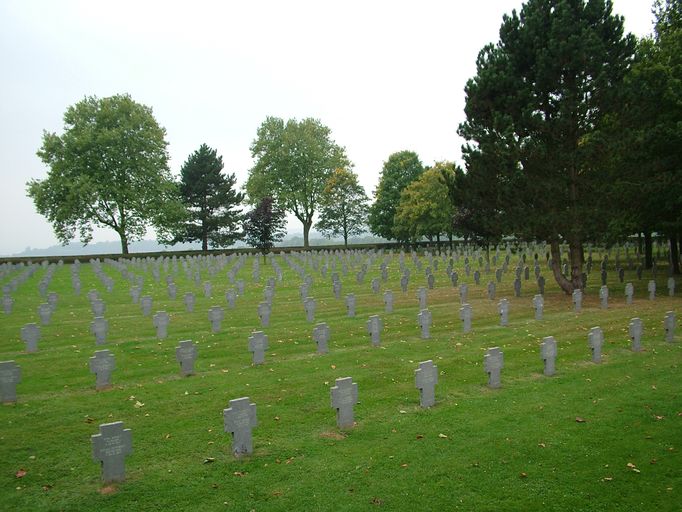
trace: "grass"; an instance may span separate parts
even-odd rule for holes
[[[679,510],[682,502],[682,336],[673,343],[664,342],[663,317],[671,309],[682,315],[681,298],[664,296],[666,278],[659,275],[657,300],[647,300],[646,281],[627,271],[626,278],[635,284],[635,303],[626,306],[623,286],[611,270],[609,310],[598,308],[599,269],[593,271],[580,314],[573,313],[570,297],[561,293],[546,269],[545,320],[534,321],[531,300],[536,286],[524,280],[521,298],[513,297],[513,270],[505,274],[494,302],[486,299],[486,283],[495,276],[483,274],[477,287],[457,264],[461,282],[469,282],[469,301],[474,310],[473,332],[462,335],[457,289],[449,285],[442,260],[436,273],[436,289],[427,292],[433,319],[430,340],[420,340],[416,289],[427,284],[423,273],[413,269],[408,293],[400,292],[397,255],[381,288],[394,290],[394,313],[384,314],[382,295],[371,293],[370,278],[379,276],[380,256],[373,261],[363,284],[356,283],[354,272],[342,277],[343,292],[357,294],[356,318],[347,318],[343,299],[334,299],[329,274],[325,279],[308,264],[305,269],[315,278],[310,292],[317,300],[316,320],[331,325],[330,354],[317,356],[298,290],[301,279],[278,257],[285,279],[277,284],[268,334],[270,346],[264,366],[252,367],[246,338],[260,326],[256,310],[272,268],[263,264],[260,282],[252,282],[250,258],[236,276],[246,282],[245,294],[230,311],[224,298],[231,262],[213,276],[213,298],[207,298],[179,267],[177,300],[168,299],[163,269],[160,282],[153,280],[150,265],[132,270],[145,276],[144,293],[154,296],[154,309],[170,313],[169,339],[157,341],[152,323],[130,299],[129,284],[113,266],[102,266],[115,281],[114,291],[108,294],[88,263],[81,266],[82,294],[73,295],[69,266],[57,268],[49,289],[60,294],[51,324],[43,327],[38,353],[24,354],[18,331],[25,323],[38,320],[38,284],[46,269],[39,270],[14,293],[14,312],[0,316],[0,360],[14,360],[23,368],[17,404],[0,407],[0,510],[364,510],[376,507],[388,510]],[[101,423],[120,420],[133,432],[133,454],[126,459],[127,481],[103,488],[98,464],[92,460],[90,439]],[[229,434],[223,433],[222,412],[230,400],[246,395],[257,404],[259,426],[254,431],[254,455],[239,461],[231,456]],[[356,428],[338,431],[329,391],[335,379],[350,376],[358,383],[360,403],[355,407]],[[436,407],[422,411],[413,377],[419,361],[433,359],[440,371]],[[112,389],[96,393],[87,360],[99,348],[109,348],[117,357]],[[110,327],[107,346],[97,348],[88,327],[92,318],[86,294],[93,287],[105,299]],[[482,361],[486,348],[500,346],[505,356],[501,390],[488,390]],[[183,338],[198,342],[197,375],[181,378],[174,349]],[[552,334],[558,341],[557,376],[543,377],[539,341]],[[598,324],[605,334],[603,364],[591,364],[586,332]],[[644,321],[643,353],[629,351],[628,321],[637,315]],[[381,348],[371,348],[364,322],[374,313],[384,320]],[[216,303],[226,307],[222,331],[212,335],[206,311]],[[509,327],[500,327],[496,305],[503,296],[510,300]],[[186,313],[181,296],[191,290],[197,297],[194,313]],[[20,274],[15,270],[2,284]],[[204,266],[201,279],[210,279]]]

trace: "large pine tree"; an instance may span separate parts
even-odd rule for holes
[[[181,171],[180,195],[187,211],[186,219],[175,230],[174,242],[187,242],[202,241],[202,250],[206,251],[210,247],[226,247],[243,237],[239,227],[242,218],[240,205],[243,200],[243,194],[235,190],[236,179],[234,174],[223,174],[223,157],[218,155],[216,150],[202,144],[198,150],[191,154],[183,165]]]

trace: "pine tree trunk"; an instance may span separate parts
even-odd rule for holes
[[[680,274],[679,256],[678,247],[678,241],[677,236],[673,234],[670,237],[670,263],[672,266],[672,272],[675,274]]]
[[[645,255],[645,265],[644,265],[646,269],[651,269],[653,265],[653,244],[651,231],[645,231],[644,233],[645,251],[644,249]]]
[[[552,263],[551,268],[556,281],[564,292],[567,294],[571,294],[575,288],[572,281],[567,279],[561,272],[561,262],[560,245],[558,240],[555,240],[550,243],[550,247]],[[571,263],[573,263],[573,251],[571,254]]]

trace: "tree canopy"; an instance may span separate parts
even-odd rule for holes
[[[168,169],[165,130],[158,125],[149,107],[137,103],[128,95],[119,95],[106,98],[88,97],[68,108],[64,116],[64,134],[44,132],[42,145],[37,154],[49,168],[47,178],[42,180],[32,180],[27,184],[28,194],[34,201],[37,211],[46,217],[53,227],[57,238],[65,245],[78,233],[83,244],[87,244],[92,238],[93,227],[109,227],[119,234],[123,254],[128,252],[128,242],[142,238],[150,225],[161,226],[178,211],[177,191]]]
[[[255,208],[246,214],[243,226],[246,242],[251,246],[260,250],[264,255],[270,251],[276,242],[280,241],[284,236],[286,232],[286,223],[285,212],[279,208],[272,197],[266,196],[259,201]]]
[[[400,193],[423,173],[424,168],[417,154],[411,151],[402,151],[391,154],[383,166],[378,185],[374,193],[375,199],[369,210],[368,223],[372,233],[387,239],[404,239],[398,238],[404,233],[396,232],[394,228],[394,220],[397,207],[400,201]]]
[[[349,169],[338,168],[334,171],[328,179],[325,187],[321,196],[321,205],[319,218],[316,227],[320,232],[328,236],[343,236],[344,244],[347,248],[349,236],[362,234],[366,228],[368,204],[369,200],[363,187],[359,184],[357,175]]]
[[[310,118],[299,121],[292,119],[285,123],[281,118],[268,117],[258,129],[257,136],[251,146],[252,157],[257,161],[249,173],[249,177],[245,186],[250,202],[255,203],[268,196],[273,197],[279,206],[292,213],[303,224],[304,246],[309,247],[309,232],[312,225],[314,216],[320,205],[320,198],[329,177],[335,169],[351,167],[351,163],[346,156],[344,148],[338,145],[332,140],[330,130],[318,120]]]
[[[620,90],[633,60],[635,38],[624,35],[622,17],[612,15],[612,2],[573,0],[528,0],[518,12],[504,17],[500,32],[500,42],[483,47],[477,59],[477,74],[466,84],[466,121],[460,125],[459,132],[467,141],[463,151],[468,173],[485,175],[484,181],[497,189],[491,196],[491,207],[500,212],[511,234],[521,238],[549,241],[551,249],[554,277],[567,293],[582,286],[583,242],[597,238],[606,228],[609,212],[602,198],[608,186],[599,156],[603,125],[617,109]],[[568,277],[561,273],[560,241],[568,241],[571,272]]]
[[[181,180],[179,186],[180,197],[186,209],[184,219],[174,229],[173,243],[201,241],[204,252],[210,247],[227,247],[241,238],[240,225],[241,221],[240,206],[244,198],[243,194],[235,189],[236,179],[234,174],[223,174],[223,157],[218,155],[216,150],[203,144],[190,155],[181,168]]]
[[[394,231],[400,239],[415,241],[425,237],[432,241],[435,237],[439,242],[441,235],[453,236],[453,206],[449,199],[445,175],[454,174],[454,164],[446,162],[440,162],[425,171],[402,191],[400,200],[394,219]]]

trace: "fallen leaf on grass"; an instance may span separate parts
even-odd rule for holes
[[[664,416],[660,415],[655,415],[655,419],[658,421],[659,421],[665,418]]]
[[[416,437],[416,439],[423,439],[424,437],[423,435],[419,434]]]
[[[211,457],[209,457],[204,459],[203,464],[207,464],[215,462],[215,458]]]
[[[538,446],[542,448],[546,448],[546,447],[545,443],[539,443]]]
[[[519,476],[519,477],[523,479],[523,478],[527,478],[528,476],[526,472],[521,472]]]
[[[22,468],[15,473],[15,477],[18,478],[23,478],[27,473],[27,471]]]
[[[100,489],[100,494],[105,495],[107,495],[115,493],[117,489],[116,488],[116,487],[109,485],[111,486],[106,486]]]
[[[584,418],[580,417],[576,417],[575,420],[578,423],[584,423],[587,421]]]
[[[136,401],[134,405],[135,408],[139,408],[144,407],[145,404],[139,401]]]
[[[246,476],[247,473],[239,471],[237,471],[233,473],[234,476],[241,477]]]
[[[611,477],[605,477],[601,480],[606,481],[611,481],[614,479]]]
[[[406,463],[404,463],[399,467],[406,468],[408,467],[408,464]]]
[[[50,484],[46,484],[42,486],[43,491],[47,491],[46,492],[52,489],[53,486]]]
[[[442,433],[439,433],[438,437],[440,438],[447,439],[448,437],[448,436]]]
[[[370,501],[370,503],[375,505],[379,506],[383,505],[383,500],[377,497],[373,497]]]

